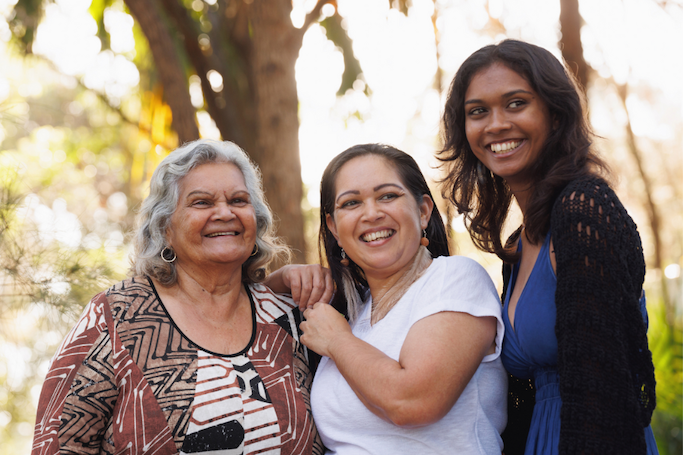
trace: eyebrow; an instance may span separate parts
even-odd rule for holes
[[[192,191],[186,195],[186,199],[192,196],[197,195],[212,195],[212,193],[208,191],[202,190],[196,190]]]
[[[373,188],[373,191],[376,192],[386,187],[395,187],[401,190],[405,191],[405,189],[400,185],[393,183],[385,183],[377,186]],[[340,194],[334,202],[338,202],[340,198],[348,194],[352,194],[356,195],[361,193],[357,190],[351,190],[347,191],[344,191],[346,192]]]
[[[213,196],[214,193],[211,192],[206,190],[194,190],[192,191],[186,195],[186,199],[196,195],[204,195]],[[245,194],[249,195],[250,193],[245,189],[239,189],[231,194],[231,196],[234,196],[240,194]]]
[[[525,93],[533,96],[534,94],[531,92],[521,89],[517,89],[519,90],[515,90],[502,94],[501,97],[503,99],[513,96],[516,94],[521,93]],[[469,100],[465,100],[464,105],[470,104],[483,103],[484,103],[484,101],[480,99],[473,99]]]

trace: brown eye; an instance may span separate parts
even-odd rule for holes
[[[340,206],[342,208],[350,208],[355,206],[358,205],[359,202],[355,200],[344,201]]]
[[[514,100],[516,101],[512,101],[509,105],[509,107],[513,108],[517,108],[522,106],[527,103],[526,102],[522,100]]]
[[[379,199],[383,201],[387,201],[395,199],[401,196],[395,193],[388,193],[383,195],[379,198]]]

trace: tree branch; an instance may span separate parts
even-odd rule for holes
[[[209,71],[213,69],[221,74],[226,82],[226,72],[218,58],[213,58],[213,51],[204,52],[199,44],[199,33],[196,27],[196,23],[189,15],[184,7],[175,0],[161,0],[161,4],[180,32],[187,56],[201,81],[201,86],[207,106],[207,110],[215,122],[223,138],[239,143],[243,142],[238,125],[235,109],[227,102],[221,107],[218,102],[207,76]],[[224,91],[230,91],[228,83],[224,83]],[[212,41],[210,46],[214,47],[219,44]],[[234,93],[230,93],[231,98]]]
[[[160,78],[164,88],[164,97],[171,109],[173,117],[172,123],[181,143],[199,138],[199,132],[195,118],[195,109],[191,102],[185,73],[176,49],[174,45],[174,40],[155,1],[124,0],[129,10],[141,28],[147,39]]]
[[[645,205],[649,220],[650,228],[653,238],[655,267],[661,271],[661,290],[667,313],[667,317],[669,324],[673,324],[674,320],[674,308],[668,294],[668,290],[666,284],[666,279],[663,273],[664,268],[663,249],[660,233],[661,225],[661,217],[657,206],[652,196],[653,192],[653,185],[651,180],[645,169],[641,152],[637,144],[635,135],[633,131],[629,112],[626,101],[628,94],[628,84],[619,84],[611,77],[611,81],[615,86],[626,116],[626,129],[628,150],[629,150],[637,166],[644,187]]]
[[[336,0],[318,0],[317,4],[316,4],[311,12],[307,14],[305,19],[304,24],[301,29],[301,35],[303,35],[308,28],[315,22],[319,20],[323,6],[327,4],[331,4],[337,8]]]
[[[560,45],[563,58],[585,92],[588,84],[588,66],[583,54],[583,50],[580,36],[583,20],[580,14],[578,0],[561,0],[560,3],[561,8],[560,17],[561,34]]]
[[[130,117],[119,107],[112,105],[106,94],[94,89],[87,87],[79,77],[71,76],[78,86],[84,90],[94,94],[108,109],[117,114],[124,123],[135,127],[151,137],[152,133],[151,129],[140,125],[140,122]],[[41,55],[33,54],[33,57],[41,60],[48,65],[51,69],[57,73],[64,75],[52,61]],[[166,142],[159,144],[168,150],[173,150],[177,145]]]

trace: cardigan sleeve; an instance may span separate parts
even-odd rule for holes
[[[646,453],[643,427],[648,425],[655,403],[653,366],[647,343],[646,329],[638,304],[644,278],[645,268],[641,242],[635,225],[614,193],[605,182],[598,178],[571,182],[556,200],[551,217],[551,233],[557,261],[556,320],[556,333],[558,341],[558,364],[562,402],[561,417],[560,454],[601,454]]]

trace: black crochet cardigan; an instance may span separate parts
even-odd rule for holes
[[[645,271],[645,266],[641,242],[636,226],[611,188],[600,178],[586,178],[570,182],[555,201],[551,215],[551,234],[557,263],[556,316],[555,332],[558,340],[558,365],[562,403],[559,455],[591,454],[646,454],[644,429],[649,423],[655,404],[655,382],[653,365],[639,303]],[[523,454],[534,404],[533,382],[509,377],[508,426],[503,436],[505,443],[504,455]],[[504,284],[503,299],[510,279],[511,266],[506,263],[503,267]],[[515,241],[519,230],[508,241]]]

